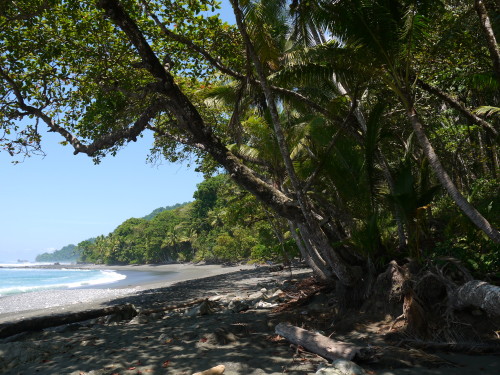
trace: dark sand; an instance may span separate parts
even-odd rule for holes
[[[108,324],[78,325],[32,333],[14,342],[0,341],[0,374],[60,374],[83,375],[126,374],[183,374],[188,375],[222,364],[226,367],[225,375],[244,375],[314,374],[319,364],[327,362],[323,359],[308,353],[297,352],[285,341],[274,341],[274,326],[287,317],[265,310],[252,309],[239,313],[233,313],[227,310],[202,316],[191,316],[176,313],[149,317],[148,321],[124,321]],[[280,285],[291,276],[286,272],[272,273],[265,267],[254,269],[248,266],[229,268],[217,266],[170,265],[161,267],[135,266],[117,269],[140,271],[179,272],[174,278],[164,282],[153,280],[141,285],[121,285],[116,289],[88,289],[56,291],[40,299],[53,300],[52,307],[46,309],[26,311],[26,305],[16,302],[21,310],[0,315],[2,321],[18,319],[22,316],[45,316],[70,310],[76,311],[93,307],[109,306],[113,304],[132,303],[139,309],[151,308],[182,303],[206,297],[251,294],[263,287],[271,288]],[[383,375],[467,375],[500,375],[500,358],[496,356],[439,355],[456,363],[458,367],[443,367],[430,369],[421,367],[373,370],[370,374]],[[18,353],[18,363],[15,367],[3,368],[1,363],[12,359],[12,353]],[[304,277],[310,273],[306,270],[296,270],[293,277]]]

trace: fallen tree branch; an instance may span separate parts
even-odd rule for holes
[[[132,317],[138,313],[133,304],[126,304],[96,309],[58,314],[53,314],[48,316],[38,317],[34,317],[18,321],[0,324],[0,338],[5,338],[17,334],[30,331],[38,331],[44,329],[83,321],[113,314],[120,314]]]
[[[304,329],[285,323],[280,323],[275,328],[275,332],[279,335],[285,338],[292,343],[303,347],[309,351],[327,359],[332,360],[342,359],[351,360],[356,356],[358,357],[361,355],[364,348],[350,343],[333,340],[318,333],[308,331]]]

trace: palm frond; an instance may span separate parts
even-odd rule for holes
[[[482,106],[477,108],[473,111],[473,112],[479,115],[491,116],[492,115],[500,115],[500,107],[486,106]]]

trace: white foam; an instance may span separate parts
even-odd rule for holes
[[[99,285],[112,283],[126,278],[126,275],[124,275],[112,270],[100,270],[100,273],[98,277],[91,279],[82,280],[73,282],[53,284],[30,286],[15,286],[0,288],[0,297],[21,293],[32,292],[44,290],[62,289],[75,288]],[[96,270],[69,269],[65,269],[65,271],[91,272]],[[26,271],[37,271],[40,269],[26,269]],[[9,271],[7,268],[3,271]]]

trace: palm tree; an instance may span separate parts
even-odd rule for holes
[[[425,36],[430,26],[427,20],[438,17],[442,8],[437,2],[418,1],[365,1],[355,0],[353,1],[338,1],[333,3],[318,1],[331,16],[327,24],[332,33],[343,41],[347,47],[354,46],[361,52],[357,56],[363,56],[363,61],[369,61],[380,81],[393,91],[404,108],[420,146],[432,169],[443,187],[466,216],[494,242],[500,243],[500,232],[491,225],[465,198],[450,178],[427,135],[424,129],[424,125],[414,100],[416,94],[413,83],[419,68],[413,64],[418,43],[425,43]]]

